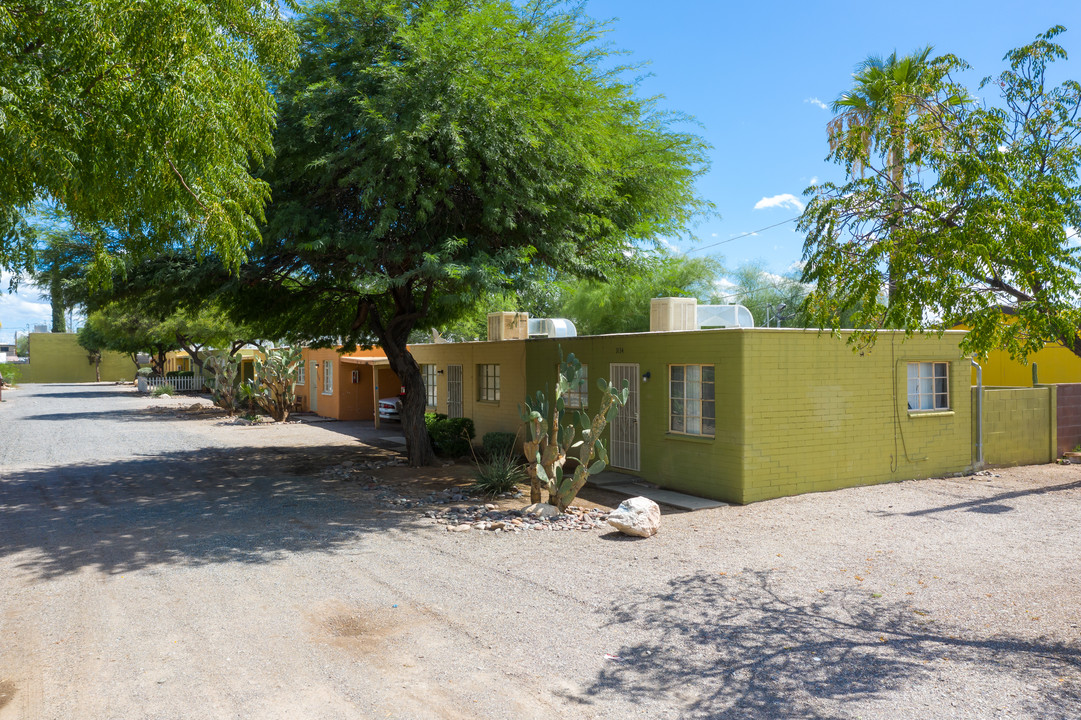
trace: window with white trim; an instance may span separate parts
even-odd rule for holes
[[[477,366],[477,384],[478,390],[477,397],[479,401],[490,402],[498,402],[500,399],[500,366],[497,364],[482,364]]]
[[[302,386],[306,384],[305,364],[304,360],[298,363],[297,378],[297,383],[295,384]]]
[[[563,395],[565,408],[583,409],[588,406],[588,365],[583,363],[579,375],[580,383],[575,387],[569,388]],[[557,368],[557,378],[559,372]]]
[[[424,382],[426,398],[426,405],[433,408],[437,406],[437,367],[433,364],[422,364],[421,369]]]
[[[333,394],[333,364],[329,362],[324,362],[323,379],[323,385],[322,394],[329,395]]]
[[[670,365],[670,431],[674,433],[708,436],[715,436],[715,398],[714,365]]]
[[[907,402],[908,410],[916,412],[923,411],[949,410],[949,393],[948,362],[909,362],[907,366]]]

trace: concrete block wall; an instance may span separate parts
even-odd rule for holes
[[[75,383],[92,382],[96,380],[95,366],[88,361],[86,349],[79,345],[76,333],[31,333],[29,340],[29,363],[19,365],[20,383]],[[100,371],[102,381],[134,381],[136,368],[131,358],[120,353],[103,352]]]
[[[1060,456],[1065,452],[1075,450],[1081,443],[1081,384],[1077,383],[1056,385],[1056,430],[1057,434],[1056,451],[1056,456]]]
[[[960,333],[904,339],[896,334],[882,333],[875,346],[856,353],[843,339],[814,331],[757,329],[746,332],[743,357],[744,477],[742,503],[802,493],[961,472],[972,466],[971,449],[969,363],[959,352]],[[910,412],[907,407],[907,368],[909,362],[943,361],[949,363],[949,409],[930,412]]]
[[[985,464],[992,466],[1010,466],[1048,463],[1054,458],[1057,451],[1056,432],[1056,397],[1055,386],[1041,386],[1034,388],[985,388],[983,399],[983,436]],[[978,391],[973,389],[973,396]]]

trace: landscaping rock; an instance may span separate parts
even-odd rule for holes
[[[524,515],[541,518],[552,518],[557,517],[561,514],[559,509],[555,506],[545,503],[537,503],[527,506],[523,511]]]
[[[655,502],[644,497],[634,497],[622,502],[616,510],[609,514],[607,522],[621,532],[628,535],[640,537],[650,537],[656,534],[659,529],[661,515],[659,506]]]

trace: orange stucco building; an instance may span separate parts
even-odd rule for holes
[[[398,377],[390,368],[384,352],[379,348],[343,354],[334,348],[315,349],[305,348],[302,353],[303,365],[303,378],[299,378],[296,393],[303,411],[311,411],[321,416],[344,420],[374,420],[377,416],[378,398],[398,396],[401,386]]]

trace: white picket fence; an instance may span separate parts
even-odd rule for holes
[[[201,391],[204,387],[204,377],[197,375],[189,377],[167,377],[153,376],[146,378],[148,385],[151,390],[161,386],[168,385],[178,392],[194,392]]]

